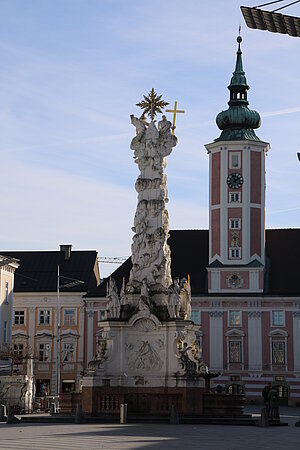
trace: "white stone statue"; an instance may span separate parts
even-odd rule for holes
[[[136,134],[138,135],[143,133],[146,129],[146,125],[143,119],[139,119],[132,114],[130,116],[131,120],[131,123],[135,126],[136,130]]]
[[[123,277],[122,286],[120,292],[120,300],[121,298],[120,304],[123,306],[127,304],[128,304],[128,298],[127,300],[126,290],[125,277]]]
[[[150,310],[151,303],[150,296],[150,291],[145,278],[142,282],[141,289],[141,293],[139,303],[139,310]]]
[[[191,293],[190,280],[185,278],[183,278],[180,283],[180,294],[181,312],[182,316],[185,320],[189,320],[191,316]]]
[[[165,114],[164,116],[163,114],[162,119],[158,124],[158,128],[161,134],[163,135],[169,133],[170,133],[171,126],[172,126],[171,122],[167,120]]]
[[[172,285],[169,286],[168,291],[168,311],[171,319],[172,318],[179,318],[180,316],[180,309],[181,305],[180,300],[180,292],[179,279],[175,278]]]
[[[109,279],[107,297],[108,300],[107,305],[107,314],[108,318],[119,318],[120,314],[120,301],[117,288],[116,283],[114,278],[110,277]]]
[[[170,265],[171,260],[169,247],[167,243],[169,228],[168,214],[166,208],[168,194],[166,186],[166,176],[163,171],[166,164],[166,156],[170,154],[178,139],[171,134],[171,124],[164,115],[157,128],[153,120],[148,124],[143,120],[131,115],[131,122],[136,128],[136,136],[131,143],[131,148],[134,152],[135,161],[138,165],[140,173],[135,185],[138,196],[138,202],[132,229],[135,233],[131,247],[133,268],[131,269],[128,288],[134,289],[137,294],[142,288],[144,279],[149,291],[165,291],[172,283]]]

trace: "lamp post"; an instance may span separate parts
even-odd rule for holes
[[[55,393],[57,410],[59,410],[59,398],[60,394],[61,374],[61,324],[60,301],[60,288],[71,288],[85,283],[83,281],[60,275],[60,267],[58,264],[57,271],[57,303],[56,307],[57,311],[56,330],[56,388]],[[60,283],[62,279],[67,281],[63,284]]]
[[[288,0],[275,0],[253,7],[241,6],[241,10],[247,26],[254,29],[266,30],[271,32],[283,34],[287,34],[294,37],[300,37],[300,18],[279,13],[283,9],[296,4],[300,2],[300,0],[292,1],[287,4],[281,5]],[[280,3],[280,7],[271,11],[259,9],[259,8]]]
[[[249,28],[256,29],[265,30],[276,33],[285,34],[294,37],[300,37],[300,17],[285,15],[277,12],[290,6],[300,3],[300,0],[295,0],[272,11],[269,11],[258,9],[262,7],[285,2],[287,0],[275,0],[253,7],[249,7],[241,6],[241,10],[246,24]],[[300,152],[297,152],[298,161],[300,161]]]
[[[60,268],[58,264],[57,271],[57,317],[56,326],[57,324],[56,331],[56,398],[57,410],[59,410],[59,406],[60,384]]]

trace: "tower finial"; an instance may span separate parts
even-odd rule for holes
[[[236,60],[235,69],[228,88],[230,92],[229,109],[218,114],[216,119],[218,127],[223,130],[219,139],[220,140],[227,140],[246,139],[257,140],[258,139],[253,130],[260,126],[260,117],[258,113],[249,109],[248,108],[247,92],[249,89],[243,67],[241,46],[242,38],[240,34],[241,30],[241,26],[239,26],[239,34],[237,38],[238,45],[238,49],[236,53]]]

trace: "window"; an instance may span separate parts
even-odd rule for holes
[[[24,310],[22,311],[14,311],[14,324],[17,325],[24,325],[25,321],[25,314]]]
[[[14,344],[13,348],[13,352],[16,357],[21,357],[23,356],[24,346],[22,343],[16,343],[18,344]]]
[[[8,304],[9,298],[9,292],[8,283],[6,280],[5,285],[5,301],[4,299],[5,304]]]
[[[241,342],[239,341],[229,341],[229,362],[232,363],[241,363],[242,360],[241,355]]]
[[[235,152],[231,152],[230,155],[230,168],[233,169],[240,168],[240,153]]]
[[[73,309],[66,309],[64,312],[64,325],[68,325],[71,326],[76,324],[75,310]]]
[[[280,310],[276,311],[272,311],[272,326],[284,326],[284,312],[283,310]]]
[[[191,313],[191,320],[196,324],[200,324],[200,311],[198,310],[192,310]]]
[[[230,381],[240,381],[240,375],[231,375],[230,377]]]
[[[226,387],[228,388],[226,389],[227,393],[232,394],[244,394],[245,391],[244,386],[243,386],[240,384],[232,384]]]
[[[240,219],[230,219],[229,222],[229,228],[232,229],[240,229]]]
[[[66,362],[73,362],[74,360],[74,344],[72,343],[65,343],[64,346],[63,361]]]
[[[272,341],[272,364],[285,364],[286,359],[285,354],[285,341]]]
[[[38,359],[40,361],[45,362],[49,361],[50,353],[50,344],[48,343],[41,343],[39,344]]]
[[[241,193],[239,192],[229,192],[229,201],[230,203],[237,202],[239,203],[241,200]]]
[[[49,325],[50,323],[50,310],[40,310],[39,313],[39,324],[45,324]]]
[[[241,312],[239,311],[229,311],[229,326],[241,326]]]
[[[3,323],[3,343],[5,344],[7,343],[8,335],[8,323],[9,322],[5,321]]]
[[[241,257],[241,249],[239,248],[230,248],[229,251],[229,258],[232,259],[240,259]]]

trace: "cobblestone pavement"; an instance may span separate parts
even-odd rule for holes
[[[111,450],[136,450],[141,449],[166,450],[187,450],[191,449],[220,450],[300,450],[300,427],[294,427],[295,422],[300,419],[300,408],[285,408],[280,411],[282,420],[288,422],[289,427],[274,427],[264,428],[241,426],[204,425],[191,425],[143,424],[114,425],[100,424],[87,425],[35,424],[27,424],[7,425],[0,422],[0,449],[13,449],[54,450],[65,449],[76,450],[80,449],[87,450],[96,450],[100,449]],[[251,412],[258,412],[258,408],[252,407]]]

